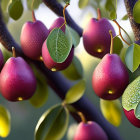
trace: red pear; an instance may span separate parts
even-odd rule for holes
[[[96,122],[89,121],[86,123],[81,122],[78,126],[76,130],[76,132],[74,136],[74,140],[108,140],[106,133],[104,131]]]

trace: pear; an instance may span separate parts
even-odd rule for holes
[[[12,57],[8,59],[3,68],[0,75],[0,87],[1,93],[7,100],[11,101],[15,101],[26,100],[32,97],[36,89],[36,79],[32,70],[30,66],[26,63],[24,59],[20,57]]]
[[[129,82],[129,77],[128,72],[125,66],[122,62],[120,58],[117,54],[106,54],[102,59],[100,63],[98,64],[93,73],[92,82],[93,89],[97,95],[101,98],[108,100],[111,100],[119,98],[123,93]]]
[[[95,122],[91,121],[86,122],[88,123],[81,122],[78,126],[76,130],[76,132],[74,136],[74,139],[72,140],[108,140],[108,138],[106,134],[102,128]]]

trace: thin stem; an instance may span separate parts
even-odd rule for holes
[[[63,9],[64,22],[60,28],[60,29],[67,23],[66,20],[65,12],[66,8],[70,5],[68,2],[68,5],[67,3]]]
[[[111,38],[111,43],[110,50],[110,54],[113,54],[113,44],[114,38],[113,40],[112,30],[109,30],[109,31]]]
[[[34,1],[35,0],[32,0],[31,8],[32,10],[32,17],[34,23],[36,20],[36,19],[33,7]]]
[[[12,47],[12,51],[13,57],[16,57],[16,52],[14,47]]]
[[[100,8],[97,8],[97,19],[100,20],[101,18],[101,13]]]
[[[116,20],[113,20],[114,24],[115,22],[119,29],[119,35],[124,42],[129,46],[131,45],[123,38],[123,37],[121,33],[121,29],[124,31],[129,38],[131,40],[128,34],[127,33],[119,24]],[[133,41],[131,41],[131,42],[132,42]]]
[[[87,121],[83,113],[81,112],[77,112],[77,113],[81,119],[83,123],[87,123]]]

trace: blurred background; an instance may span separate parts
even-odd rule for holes
[[[10,134],[6,139],[0,138],[0,140],[33,140],[34,138],[34,133],[36,125],[40,117],[47,109],[55,104],[59,103],[61,102],[60,98],[56,96],[56,95],[50,87],[49,90],[49,95],[48,100],[44,106],[40,108],[36,108],[31,105],[29,101],[25,101],[14,103],[10,102],[6,100],[0,95],[0,104],[4,105],[10,112],[11,114],[11,130]],[[80,60],[83,67],[84,73],[84,78],[86,81],[86,90],[85,94],[94,105],[100,110],[100,99],[95,95],[91,85],[91,80],[92,76],[91,76],[96,66],[100,61],[100,59],[91,56],[86,53],[83,47],[83,43],[82,38],[81,38],[79,46],[75,49],[75,54],[79,59]],[[78,4],[78,0],[71,0],[70,6],[67,9],[72,17],[76,22],[77,24],[83,28],[84,28],[91,17],[95,17],[96,19],[97,15],[96,10],[91,7],[93,6],[90,5],[83,9],[79,9]],[[120,133],[124,140],[139,140],[140,136],[139,129],[130,124],[127,119],[124,115],[122,108],[121,110],[122,114],[122,118],[120,126],[116,128]],[[31,11],[28,10],[26,6],[26,1],[23,0],[24,6],[25,4],[24,11],[24,12],[21,18],[17,21],[10,19],[9,23],[7,24],[8,28],[13,36],[14,36],[15,40],[19,43],[20,34],[22,25],[27,21],[32,19]],[[36,11],[35,9],[35,12],[36,18],[40,20],[49,28],[50,26],[57,17],[52,11],[43,4],[42,3]],[[128,20],[121,20],[124,15],[126,14],[126,10],[124,4],[122,0],[118,1],[117,16],[117,20],[122,27],[126,30],[133,40],[133,35],[132,30],[130,24]],[[69,131],[62,140],[72,140],[71,137],[76,124],[76,123],[71,116],[69,126],[72,128]],[[115,29],[117,34],[118,34],[118,29],[116,25],[112,22],[111,22]],[[125,43],[124,46],[126,46]]]

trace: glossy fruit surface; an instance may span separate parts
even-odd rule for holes
[[[12,101],[16,101],[29,99],[34,93],[36,89],[36,79],[32,70],[29,65],[25,62],[23,58],[19,57],[15,58],[16,57],[12,57],[8,59],[3,68],[0,75],[0,87],[1,93],[7,100]]]
[[[81,122],[78,126],[76,130],[76,132],[74,136],[74,140],[108,140],[107,136],[103,129],[95,122],[90,121],[86,123]]]
[[[125,114],[127,118],[131,123],[132,124],[137,127],[140,128],[140,120],[136,118],[134,113],[134,109],[133,109],[129,111],[128,111],[124,109],[123,109]]]
[[[102,59],[100,63],[98,64],[93,73],[92,82],[93,89],[95,92],[99,97],[107,100],[111,100],[119,98],[123,93],[125,89],[129,82],[129,76],[127,70],[125,66],[122,62],[119,56],[115,54],[106,54]]]
[[[48,29],[46,27],[42,22],[37,20],[38,21],[33,22],[29,22],[31,21],[25,23],[22,28],[20,39],[22,49],[25,55],[32,59],[36,59],[40,57],[41,56],[41,52],[42,46],[47,37],[49,33]]]
[[[111,38],[109,32],[109,30],[112,30],[113,37],[114,36],[116,35],[115,31],[113,27],[108,20],[109,19],[102,18],[98,20],[94,18],[92,18],[89,22],[85,29],[84,28],[83,35],[83,41],[85,50],[91,55],[97,57],[102,58],[105,54],[109,53],[110,49]]]
[[[71,64],[74,54],[74,49],[72,46],[72,48],[69,55],[66,60],[62,63],[58,63],[54,62],[50,55],[46,45],[46,41],[45,41],[42,48],[42,53],[43,61],[46,67],[51,70],[54,71],[64,70],[66,68]]]

